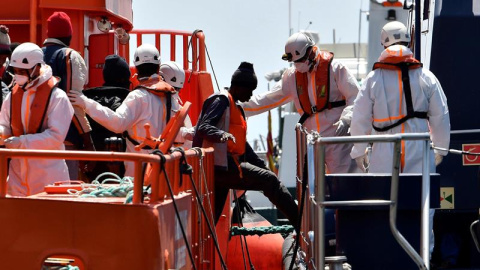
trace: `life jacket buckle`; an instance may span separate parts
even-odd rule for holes
[[[311,108],[312,114],[318,113],[317,112],[317,107],[315,106],[311,106]]]

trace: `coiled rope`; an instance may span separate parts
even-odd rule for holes
[[[89,184],[82,184],[82,190],[69,189],[67,192],[73,195],[77,195],[81,198],[87,198],[110,197],[125,197],[126,199],[124,203],[127,204],[132,202],[133,198],[133,189],[134,185],[133,183],[134,177],[126,177],[122,178],[115,174],[110,172],[106,172],[97,176],[96,179]],[[106,178],[100,183],[99,179],[105,176],[111,176],[114,178]],[[148,193],[148,187],[144,187],[144,193]],[[105,185],[108,183],[113,183],[118,185]]]
[[[243,227],[232,226],[230,230],[230,235],[232,236],[243,235],[258,235],[260,236],[268,234],[275,234],[279,233],[283,234],[287,234],[294,231],[294,227],[290,225],[283,225],[281,226],[264,226],[247,228]]]

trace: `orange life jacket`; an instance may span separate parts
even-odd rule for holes
[[[49,103],[52,91],[58,83],[59,79],[52,76],[49,80],[37,86],[37,87],[34,99],[30,106],[30,115],[25,134],[21,117],[23,96],[25,91],[16,84],[12,91],[10,123],[12,132],[14,136],[18,136],[26,134],[32,134],[39,133],[41,130],[42,124],[44,120]]]
[[[414,110],[410,84],[409,73],[409,69],[415,69],[420,68],[424,65],[421,63],[411,55],[405,56],[391,56],[387,57],[380,62],[376,62],[373,67],[373,70],[378,69],[400,70],[402,78],[403,92],[405,96],[405,103],[407,111],[406,116],[400,119],[396,122],[390,125],[381,128],[377,127],[372,124],[372,126],[376,131],[380,132],[384,132],[389,130],[405,122],[411,118],[415,118],[428,119],[427,112],[419,112]]]
[[[331,109],[337,107],[345,106],[346,104],[345,100],[334,102],[329,102],[330,86],[330,68],[333,57],[333,53],[325,51],[319,51],[316,61],[319,62],[315,72],[315,78],[316,104],[311,104],[309,99],[308,90],[308,77],[306,73],[295,72],[297,94],[300,105],[304,113],[300,119],[300,123],[303,123],[310,115],[321,112],[326,109]],[[313,47],[314,52],[317,47]]]
[[[166,118],[166,122],[170,121],[171,105],[171,95],[176,93],[175,88],[170,85],[164,81],[162,79],[159,75],[154,77],[150,77],[144,80],[140,80],[140,84],[134,88],[137,89],[144,89],[153,94],[160,97],[166,97],[166,105],[167,109],[166,111],[167,115]]]
[[[144,79],[139,80],[140,84],[135,87],[135,89],[144,89],[153,94],[160,97],[166,97],[166,123],[168,123],[171,117],[172,98],[172,94],[176,93],[175,89],[170,85],[164,81],[162,79],[159,75],[154,77],[151,77]],[[123,136],[131,142],[135,146],[140,144],[139,142],[129,135],[127,131],[123,131]],[[147,146],[143,149],[151,149],[151,147]]]
[[[236,141],[235,143],[229,139],[227,142],[227,149],[228,153],[235,155],[240,155],[244,154],[246,146],[246,141],[247,123],[242,113],[241,109],[237,106],[230,93],[228,95],[230,106],[230,111],[229,128],[228,132],[234,136]]]

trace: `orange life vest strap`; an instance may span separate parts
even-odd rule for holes
[[[319,62],[315,72],[315,82],[316,104],[312,105],[309,98],[308,91],[308,77],[306,73],[295,72],[297,94],[300,105],[304,113],[301,118],[302,124],[310,115],[321,112],[326,109],[331,109],[336,107],[345,106],[346,104],[345,100],[334,102],[329,102],[330,86],[330,67],[333,60],[333,53],[325,51],[319,51],[316,61]],[[316,51],[317,47],[313,47],[313,50]]]
[[[228,97],[230,105],[230,111],[229,128],[228,132],[234,136],[236,140],[236,143],[230,140],[227,141],[227,150],[230,154],[235,155],[241,155],[245,153],[246,143],[246,138],[247,124],[240,108],[239,109],[230,93],[228,93]]]
[[[37,87],[34,99],[30,107],[31,112],[25,134],[21,117],[23,95],[25,91],[17,85],[12,89],[11,110],[11,116],[10,123],[13,136],[18,136],[26,134],[32,134],[39,133],[43,122],[45,118],[52,91],[58,83],[59,79],[55,77],[51,77],[50,79]]]
[[[136,86],[135,89],[143,89],[157,96],[162,97],[166,97],[166,122],[168,123],[171,117],[172,95],[176,92],[174,88],[170,85],[159,78],[149,78],[145,80],[141,80],[139,85]],[[141,144],[129,135],[127,131],[123,131],[123,136],[131,142],[135,146]],[[148,146],[145,146],[144,149],[152,149]]]

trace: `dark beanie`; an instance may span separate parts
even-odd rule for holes
[[[253,68],[253,64],[248,62],[241,62],[240,66],[238,68],[234,73],[232,76],[231,82],[231,86],[242,86],[251,89],[256,89],[258,81]]]
[[[110,84],[120,82],[125,82],[129,80],[130,76],[130,70],[128,65],[126,61],[121,57],[117,55],[113,54],[114,55],[108,55],[105,59],[105,63],[103,69],[103,77],[106,84]]]

